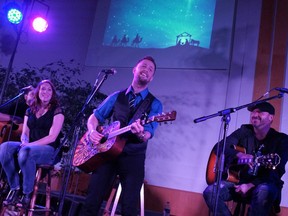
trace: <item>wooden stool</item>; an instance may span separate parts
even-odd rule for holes
[[[103,216],[109,216],[107,215],[114,216],[115,216],[116,209],[119,201],[122,190],[122,189],[121,185],[119,181],[119,178],[118,175],[114,183],[113,187],[106,205],[105,208]],[[140,216],[144,216],[144,184],[143,182],[140,192]],[[109,214],[109,209],[113,199],[114,198],[114,201],[113,206],[111,212],[111,214]],[[115,194],[115,192],[116,193],[116,197]],[[115,196],[115,198],[113,197]]]
[[[45,215],[48,216],[51,211],[50,204],[51,200],[51,172],[54,168],[54,166],[52,165],[37,165],[36,177],[35,180],[33,192],[32,197],[30,203],[30,207],[28,210],[28,216],[32,216],[33,214],[33,212],[45,212]],[[36,203],[37,195],[41,195],[38,193],[39,185],[41,182],[45,184],[45,206],[36,205]],[[43,171],[46,171],[47,173],[43,179],[43,182],[42,179]]]

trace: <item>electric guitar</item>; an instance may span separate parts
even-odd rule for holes
[[[20,125],[13,123],[13,124],[10,122],[0,122],[0,144],[4,142],[9,140],[10,141],[20,141],[22,131],[23,127],[23,124],[18,124]],[[11,132],[10,138],[9,136],[10,130]]]
[[[253,163],[255,167],[256,166],[262,166],[269,169],[275,169],[278,165],[280,162],[280,156],[276,153],[269,153],[271,154],[263,155],[250,159],[245,159],[239,160],[238,159],[237,164],[232,164],[227,171],[227,178],[224,180],[229,181],[235,183],[239,183],[240,176],[241,170],[242,167],[238,165]],[[212,150],[209,157],[206,170],[206,181],[208,185],[212,184],[216,181],[217,177],[217,170],[216,165],[217,167],[216,161],[218,161],[219,162],[216,155],[213,150]],[[246,152],[245,148],[234,145],[234,148],[239,151],[243,153],[247,153]]]
[[[102,143],[95,145],[90,142],[88,133],[87,131],[77,144],[73,160],[73,165],[88,173],[94,171],[96,168],[107,160],[113,158],[121,153],[124,147],[126,140],[119,137],[122,134],[131,130],[131,125],[125,126],[127,127],[120,128],[120,121],[116,121],[105,127],[101,131],[101,135],[102,133],[107,140]],[[159,115],[153,116],[145,120],[140,120],[141,126],[152,122],[163,122],[174,121],[176,118],[176,110],[171,112],[165,113]]]

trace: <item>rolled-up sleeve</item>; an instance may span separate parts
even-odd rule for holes
[[[94,110],[94,114],[95,116],[102,125],[104,123],[106,119],[111,117],[113,108],[118,96],[119,92],[120,91],[117,91],[109,96],[99,105],[97,109]]]
[[[155,98],[152,103],[151,105],[151,109],[148,116],[149,117],[155,116],[162,113],[163,109],[162,103],[157,99]],[[158,126],[158,122],[151,122],[151,123],[144,125],[144,130],[149,132],[151,135],[151,139],[154,135],[155,131]]]

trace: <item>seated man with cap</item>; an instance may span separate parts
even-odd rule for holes
[[[231,134],[227,138],[224,153],[225,157],[223,174],[218,188],[219,192],[217,193],[216,183],[212,183],[204,190],[203,195],[210,211],[222,216],[231,215],[230,210],[226,207],[226,202],[232,200],[239,198],[249,201],[250,205],[248,216],[268,216],[272,210],[280,212],[281,190],[284,182],[280,179],[285,172],[285,166],[288,159],[288,135],[277,131],[271,127],[275,113],[274,107],[269,102],[263,102],[247,108],[250,112],[250,124],[245,124]],[[222,153],[223,145],[223,139],[220,143],[218,152]],[[216,155],[217,144],[212,148]],[[216,195],[218,193],[218,201],[215,203]]]

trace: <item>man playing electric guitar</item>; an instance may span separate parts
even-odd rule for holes
[[[278,132],[271,127],[275,113],[274,107],[269,102],[263,102],[247,109],[251,111],[250,118],[250,124],[243,125],[227,137],[225,149],[225,175],[220,182],[217,206],[215,206],[216,192],[216,184],[210,184],[203,193],[204,198],[211,212],[217,215],[225,216],[231,214],[225,203],[227,201],[233,200],[240,196],[250,201],[250,208],[248,212],[248,216],[268,216],[274,208],[274,212],[280,211],[279,206],[281,198],[281,191],[284,182],[280,179],[285,172],[285,165],[288,159],[288,135]],[[227,179],[227,172],[234,160],[249,161],[262,155],[277,155],[277,160],[274,166],[263,166],[252,163],[246,165],[245,169],[241,171],[239,183],[231,182]],[[246,149],[246,153],[237,150],[239,146]],[[220,153],[223,146],[223,140],[220,143]],[[216,144],[213,149],[216,153]]]
[[[121,202],[122,215],[127,215],[136,216],[138,207],[140,190],[144,180],[145,162],[145,156],[147,145],[147,141],[153,137],[156,128],[158,124],[157,122],[152,122],[148,124],[142,125],[139,119],[141,116],[138,111],[143,109],[147,112],[149,117],[157,114],[162,113],[162,103],[148,92],[148,84],[152,81],[155,74],[156,66],[154,59],[149,56],[140,60],[133,69],[133,80],[131,85],[126,90],[116,92],[108,97],[94,112],[89,118],[87,123],[88,133],[87,137],[90,141],[91,145],[98,145],[103,142],[104,135],[98,132],[96,129],[100,122],[102,125],[106,120],[112,116],[113,121],[119,121],[122,128],[131,124],[131,131],[117,137],[116,142],[120,142],[125,141],[125,145],[122,152],[114,160],[109,160],[96,169],[92,174],[85,203],[82,209],[81,215],[93,215],[97,216],[101,206],[103,199],[116,176],[119,175],[120,183],[122,187]]]

